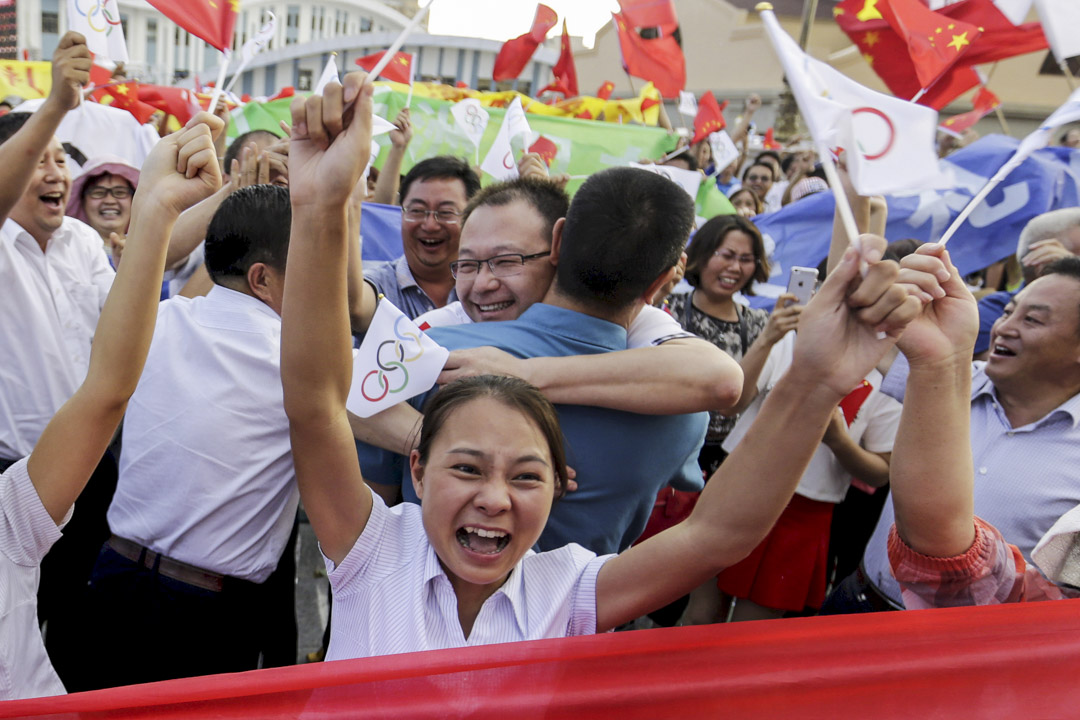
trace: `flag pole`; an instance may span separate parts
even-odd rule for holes
[[[406,39],[416,28],[426,15],[435,0],[430,0],[427,4],[423,5],[404,28],[369,74],[375,79],[385,68],[396,53],[401,47]]]
[[[635,97],[637,94],[637,92],[632,81],[632,77],[630,75],[627,71],[626,74],[631,91],[631,92]]]
[[[1070,89],[1070,91],[1075,91],[1077,87],[1076,83],[1076,79],[1068,65],[1067,61],[1063,60],[1058,62],[1064,74]]]
[[[210,114],[214,114],[218,102],[222,94],[231,55],[230,50],[222,50],[222,60],[214,90],[209,104],[208,111]]]

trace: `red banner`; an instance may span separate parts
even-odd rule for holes
[[[0,703],[0,717],[165,719],[196,718],[355,718],[512,717],[516,720],[603,717],[633,718],[697,717],[834,719],[854,712],[879,718],[1032,718],[1073,717],[1080,697],[1080,601],[1070,601],[836,617],[822,617],[645,631],[388,656],[157,683],[54,698]]]

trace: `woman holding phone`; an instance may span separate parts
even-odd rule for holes
[[[685,278],[694,290],[688,294],[674,295],[668,299],[668,309],[684,328],[713,343],[741,363],[744,374],[743,394],[754,387],[770,348],[796,325],[801,308],[787,305],[790,296],[782,295],[772,316],[763,310],[746,307],[735,300],[736,294],[752,295],[752,282],[765,282],[769,276],[769,266],[761,233],[751,221],[735,214],[710,219],[695,234],[688,248]],[[738,418],[738,413],[750,402],[741,400],[729,416],[712,412],[705,443],[699,456],[699,464],[707,476],[713,473],[726,456],[722,444]]]

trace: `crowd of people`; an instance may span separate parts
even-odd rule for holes
[[[412,133],[408,109],[398,115],[382,172],[370,172],[373,84],[360,72],[294,103],[280,134],[256,130],[224,146],[225,119],[204,112],[157,143],[140,168],[112,156],[91,157],[73,181],[55,132],[87,82],[91,59],[81,35],[68,33],[54,55],[52,92],[36,112],[0,116],[0,332],[0,698],[31,697],[295,663],[294,550],[301,502],[324,555],[333,599],[326,660],[648,627],[1067,598],[1080,595],[1080,485],[1072,462],[1080,448],[1080,207],[1039,215],[1017,240],[1017,253],[974,277],[961,275],[943,246],[884,237],[886,204],[847,190],[862,236],[850,239],[837,220],[812,300],[782,293],[769,313],[746,301],[770,276],[771,249],[753,219],[828,187],[811,150],[753,152],[747,128],[760,100],[752,97],[734,134],[744,153],[727,168],[713,168],[707,140],[656,161],[701,171],[729,197],[735,213],[700,219],[693,197],[663,176],[635,168],[613,167],[592,174],[571,198],[538,155],[524,154],[517,179],[488,183],[461,157],[431,156],[400,173]],[[391,302],[451,353],[434,389],[366,419],[346,410],[355,357],[380,302]],[[361,206],[370,201],[400,205],[402,256],[391,263],[363,262]]]

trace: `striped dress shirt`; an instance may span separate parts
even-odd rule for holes
[[[65,689],[50,663],[37,622],[37,594],[40,562],[61,535],[60,529],[45,509],[27,473],[27,459],[23,458],[0,475],[0,700],[46,696],[64,694]],[[70,508],[64,522],[71,518]]]
[[[374,496],[372,512],[363,532],[340,566],[326,559],[334,600],[328,660],[591,634],[596,632],[596,579],[602,565],[614,555],[598,556],[575,544],[541,554],[530,551],[519,562],[502,587],[484,602],[469,637],[465,638],[457,614],[457,598],[423,529],[420,507],[406,502],[389,509],[378,496]]]

